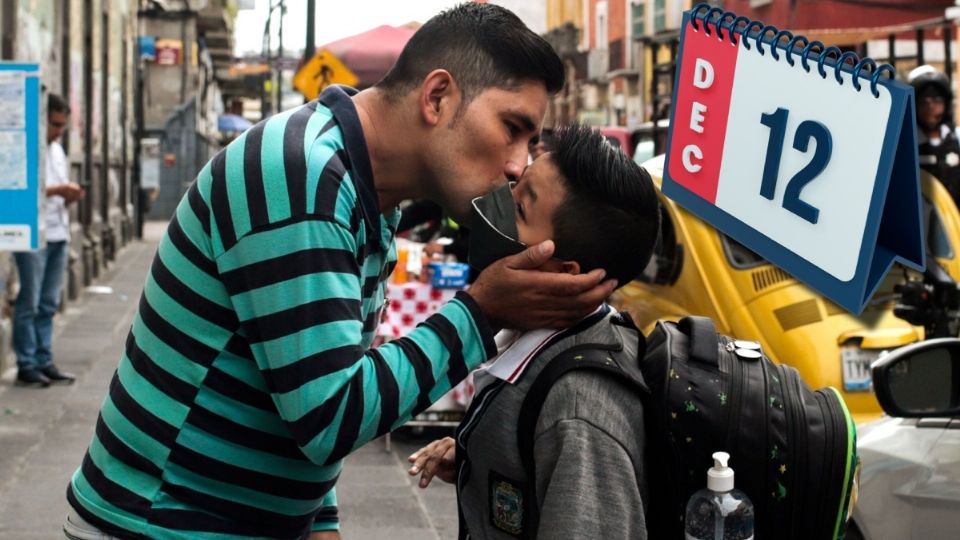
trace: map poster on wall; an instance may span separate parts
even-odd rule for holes
[[[26,134],[21,130],[0,130],[0,190],[26,190],[27,186]]]
[[[24,102],[25,82],[24,73],[19,71],[0,71],[0,130],[23,130],[25,118]]]

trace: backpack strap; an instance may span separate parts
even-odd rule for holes
[[[538,523],[539,506],[536,500],[536,470],[534,458],[534,438],[537,421],[550,390],[561,377],[571,371],[578,370],[589,370],[605,373],[636,388],[645,398],[649,392],[638,370],[634,374],[624,369],[611,357],[614,351],[597,344],[584,344],[563,352],[551,360],[538,375],[530,387],[521,406],[518,419],[517,436],[519,452],[528,487],[524,499],[524,513],[531,518],[527,523]]]
[[[715,366],[719,366],[719,359],[717,333],[715,325],[710,318],[699,316],[689,316],[682,319],[677,323],[680,331],[689,336],[690,344],[690,357],[695,360]]]

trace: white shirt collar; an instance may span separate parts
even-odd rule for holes
[[[566,330],[540,329],[523,332],[515,330],[503,330],[494,337],[500,354],[474,371],[475,385],[477,393],[495,378],[513,384],[522,374],[532,359],[551,343],[556,336]],[[603,304],[588,316],[592,316],[605,309],[609,309],[613,313],[617,313],[614,309]]]

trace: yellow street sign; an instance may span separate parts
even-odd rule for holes
[[[355,87],[359,81],[356,75],[328,50],[322,48],[315,56],[298,70],[293,79],[293,86],[298,90],[309,100],[313,100],[321,93],[323,89],[332,84],[341,84]]]

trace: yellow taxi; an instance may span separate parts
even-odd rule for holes
[[[832,386],[839,389],[858,423],[878,417],[882,412],[872,390],[869,365],[884,352],[923,339],[923,329],[893,316],[894,286],[904,280],[907,270],[896,265],[862,314],[855,317],[666,198],[661,196],[663,211],[662,235],[650,264],[636,280],[621,288],[611,301],[617,308],[629,311],[640,327],[649,332],[658,319],[676,320],[692,314],[712,317],[720,333],[758,341],[770,359],[796,367],[810,386],[817,387]],[[960,277],[960,265],[955,248],[960,245],[960,215],[946,190],[931,176],[921,173],[928,252],[956,279]],[[644,163],[659,189],[662,177],[663,155]]]

